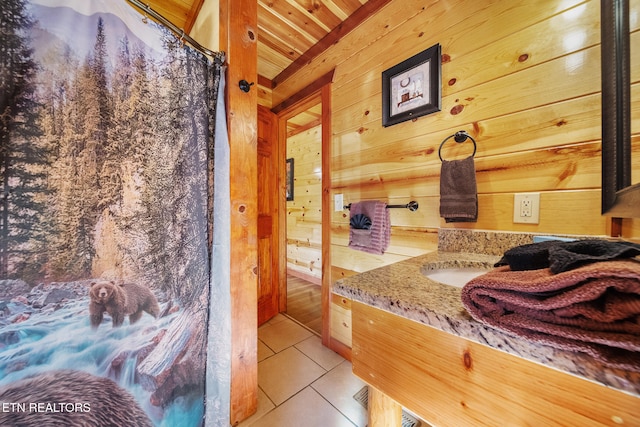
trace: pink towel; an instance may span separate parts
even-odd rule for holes
[[[640,260],[631,259],[599,262],[552,275],[550,268],[524,271],[513,271],[506,267],[500,267],[470,281],[462,288],[462,303],[474,319],[505,332],[562,349],[587,353],[609,366],[632,371],[640,372]]]
[[[371,221],[371,225],[370,229],[360,229],[350,228],[349,247],[354,249],[373,254],[383,254],[388,247],[390,242],[390,234],[391,230],[390,217],[386,203],[378,201],[365,201],[351,204],[350,211],[350,217],[361,214],[367,216]]]

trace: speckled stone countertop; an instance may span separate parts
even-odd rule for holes
[[[458,252],[444,252],[440,251],[420,256],[339,280],[333,286],[333,292],[337,294],[436,328],[441,330],[541,364],[561,370],[640,397],[640,374],[605,367],[599,362],[587,355],[560,350],[507,334],[487,326],[471,318],[462,305],[460,288],[445,285],[427,278],[421,271],[428,268],[469,267],[485,266],[490,269],[500,256]]]

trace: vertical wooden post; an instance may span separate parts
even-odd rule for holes
[[[402,406],[372,386],[369,386],[368,391],[368,401],[369,427],[401,427],[402,421]]]
[[[321,300],[322,308],[322,344],[326,347],[331,348],[331,287],[334,280],[331,273],[331,221],[333,209],[333,204],[331,198],[331,161],[332,151],[331,98],[331,84],[326,81],[321,89],[322,111],[322,193],[322,204],[321,208],[322,212],[322,282]],[[332,80],[334,70],[331,70],[331,78]]]
[[[257,81],[257,2],[253,0],[220,0],[220,46],[226,53],[227,63],[226,94],[230,151],[231,235],[231,373],[230,424],[235,425],[257,411],[257,190],[257,90],[254,85],[247,93],[240,90],[239,82],[244,79],[250,83]]]

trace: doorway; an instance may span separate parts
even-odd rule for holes
[[[322,275],[322,102],[317,98],[317,103],[309,106],[287,119],[285,124],[286,132],[285,150],[286,156],[286,191],[286,269],[287,295],[286,314],[292,318],[320,335],[322,331],[322,301],[321,297]]]
[[[287,122],[300,114],[312,110],[311,115],[316,115],[320,121],[319,133],[321,138],[320,153],[321,162],[320,167],[321,182],[320,191],[320,208],[319,215],[321,226],[314,232],[319,233],[320,251],[320,258],[314,262],[314,273],[320,272],[321,330],[322,344],[330,348],[330,286],[331,280],[330,265],[330,223],[331,219],[330,192],[331,179],[330,172],[331,146],[331,83],[333,76],[333,70],[292,97],[272,109],[278,118],[278,137],[280,164],[280,171],[286,171],[286,162]],[[279,258],[280,285],[279,290],[279,304],[281,312],[287,312],[287,266],[288,262],[287,241],[287,206],[292,201],[287,201],[285,196],[286,190],[283,184],[280,199],[278,221],[278,237],[281,256]],[[293,160],[293,177],[295,183],[296,175],[296,164]],[[293,197],[294,202],[300,194],[296,195],[294,190]],[[284,172],[280,176],[285,179]],[[316,236],[313,241],[318,241]]]

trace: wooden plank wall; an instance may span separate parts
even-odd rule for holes
[[[533,2],[516,2],[509,0],[395,0],[272,91],[272,102],[275,106],[335,66],[332,94],[332,194],[343,193],[346,203],[377,198],[393,203],[420,202],[419,211],[393,210],[391,248],[381,257],[348,249],[348,212],[333,213],[331,243],[332,281],[349,274],[361,272],[436,249],[438,228],[453,227],[486,230],[606,236],[609,222],[600,215],[600,51],[599,0],[541,0]],[[442,44],[442,111],[384,129],[381,124],[381,72],[436,43]],[[439,216],[439,144],[446,137],[464,128],[478,140],[476,163],[479,199],[478,222],[446,224]],[[632,61],[634,172],[636,182],[640,179],[640,51],[635,48]],[[516,192],[541,192],[540,224],[513,224],[513,197]],[[442,153],[446,160],[468,156],[469,144],[448,143]],[[640,219],[622,221],[623,237],[640,239]],[[640,33],[637,19],[633,25],[632,44],[640,47]],[[640,0],[631,0],[631,10],[640,13]]]
[[[321,180],[322,176],[321,139],[322,126],[317,126],[313,128],[291,136],[287,138],[287,159],[294,158],[294,201],[287,201],[287,271],[304,278],[320,285],[322,277],[321,251],[322,237]]]

